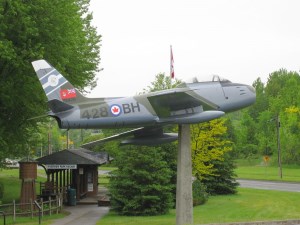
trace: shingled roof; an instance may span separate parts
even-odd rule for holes
[[[85,149],[66,149],[68,150],[64,150],[57,152],[56,152],[50,155],[39,158],[35,161],[37,161],[39,165],[48,165],[57,164],[72,165],[76,164],[77,165],[101,165],[109,162],[110,161],[109,156],[106,152],[95,152]]]

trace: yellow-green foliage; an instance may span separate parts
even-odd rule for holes
[[[224,159],[223,157],[224,153],[232,150],[232,142],[228,140],[225,136],[227,129],[225,125],[226,119],[222,118],[220,119],[216,119],[208,122],[191,125],[191,140],[192,138],[191,146],[192,154],[193,174],[199,179],[201,179],[203,175],[209,175],[214,173],[213,164],[210,162],[213,160],[218,160],[223,161]]]

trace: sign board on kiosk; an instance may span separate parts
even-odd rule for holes
[[[61,169],[77,169],[77,165],[76,164],[72,165],[55,164],[50,164],[52,165],[45,165],[46,169],[58,169],[56,170]]]

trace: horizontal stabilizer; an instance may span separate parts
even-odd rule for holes
[[[142,127],[140,128],[139,128],[128,131],[108,137],[98,140],[84,144],[80,147],[87,148],[91,148],[93,147],[104,143],[110,141],[133,135],[134,137],[128,139],[121,142],[122,145],[128,145],[130,144],[135,145],[139,145],[152,146],[171,142],[176,141],[178,136],[177,133],[163,133],[163,131],[162,127]]]
[[[114,135],[98,140],[94,141],[81,145],[81,147],[85,148],[89,148],[88,149],[93,147],[104,143],[110,141],[118,139],[124,137],[132,135],[134,132],[144,129],[142,126],[141,128],[139,128],[128,131]]]
[[[121,145],[133,145],[150,146],[154,146],[158,145],[172,142],[177,140],[178,138],[178,134],[176,133],[165,133],[160,136],[156,137],[150,137],[152,136],[146,137],[136,137],[121,141]]]
[[[51,110],[55,113],[63,112],[69,110],[73,108],[75,106],[72,106],[68,104],[63,102],[56,99],[54,99],[49,101],[48,100],[48,105]]]

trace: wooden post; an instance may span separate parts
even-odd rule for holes
[[[62,182],[63,184],[62,179],[62,172],[64,171],[60,170],[59,173],[59,187],[58,185],[59,189],[58,191],[60,194],[61,190],[61,189],[63,185]]]
[[[51,197],[49,196],[48,200],[49,198],[49,215],[51,216],[52,215],[51,202]]]
[[[44,205],[43,198],[41,198],[41,216],[43,219],[44,211]]]
[[[31,198],[30,200],[30,205],[31,217],[33,220],[33,202]]]
[[[56,214],[58,214],[59,203],[60,193],[56,196]]]
[[[278,157],[278,162],[279,172],[279,176],[282,180],[282,168],[281,155],[280,140],[280,124],[281,126],[280,121],[279,114],[277,114],[276,123],[277,137],[277,141]]]
[[[60,213],[61,212],[63,208],[63,203],[64,199],[63,194],[64,196],[63,192],[60,196],[60,200],[59,198],[60,202],[59,200]]]
[[[16,207],[15,200],[13,200],[13,221],[15,224],[16,220]]]
[[[62,185],[61,192],[63,192],[65,185],[65,170],[63,170],[62,175]]]

